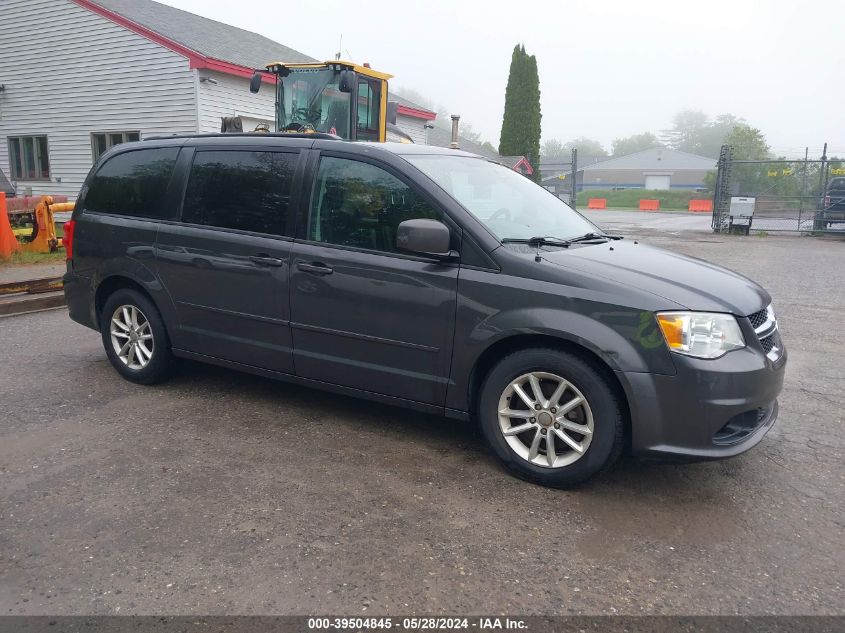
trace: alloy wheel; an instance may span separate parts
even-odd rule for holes
[[[549,468],[560,468],[572,464],[585,454],[592,440],[594,425],[592,410],[584,394],[567,380],[555,374],[544,372],[531,372],[520,376],[507,385],[499,400],[498,413],[501,432],[513,452],[534,465]]]
[[[154,341],[150,323],[142,311],[134,305],[121,305],[116,308],[111,317],[110,331],[111,343],[118,358],[129,368],[135,370],[144,369],[152,359],[154,351]]]

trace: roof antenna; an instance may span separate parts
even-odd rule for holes
[[[342,34],[341,32],[339,39],[338,51],[335,56],[335,60],[338,61],[340,60],[342,47]]]

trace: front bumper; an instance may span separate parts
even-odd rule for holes
[[[774,424],[778,413],[777,397],[782,389],[787,356],[785,349],[776,361],[769,360],[760,349],[748,347],[729,353],[717,360],[705,360],[673,355],[677,371],[674,376],[627,372],[623,376],[631,412],[632,430],[632,453],[639,456],[686,461],[693,461],[729,457],[745,452],[757,444]]]

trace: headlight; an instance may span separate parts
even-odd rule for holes
[[[699,358],[712,359],[720,357],[729,351],[745,346],[744,338],[735,317],[729,314],[688,312],[666,312],[655,315],[670,351]]]

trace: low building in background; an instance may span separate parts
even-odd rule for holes
[[[705,176],[717,166],[715,159],[666,148],[653,148],[625,156],[615,157],[591,163],[582,162],[579,156],[576,177],[578,191],[594,189],[631,189],[668,190],[673,189],[690,190],[703,189]],[[543,170],[542,184],[557,194],[568,192],[570,187],[571,169],[567,167],[556,173],[552,170]]]
[[[571,158],[568,154],[565,158],[560,158],[552,159],[541,157],[540,166],[541,181],[551,177],[557,177],[571,173]],[[579,168],[583,168],[596,163],[608,160],[608,156],[593,156],[583,155],[579,153],[577,159]]]

